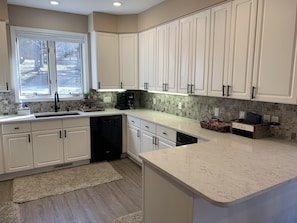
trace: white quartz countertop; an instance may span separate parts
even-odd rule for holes
[[[28,115],[4,115],[0,116],[0,124],[17,122],[36,121],[40,121],[56,119],[78,118],[83,117],[92,117],[99,116],[116,115],[120,115],[124,114],[124,111],[123,110],[113,109],[107,109],[104,111],[87,112],[77,111],[69,111],[72,112],[76,112],[80,114],[78,115],[71,115],[67,116],[67,115],[60,116],[44,117],[40,118],[36,118],[34,114]],[[43,114],[41,113],[35,113],[38,114]],[[50,112],[53,113],[55,112]]]
[[[297,144],[271,138],[259,139],[251,139],[227,133],[220,133],[208,130],[202,129],[199,122],[163,113],[144,110],[127,111],[126,114],[167,126],[206,140],[201,143],[144,153],[140,153],[140,157],[145,161],[181,184],[197,195],[218,206],[229,206],[257,196],[272,189],[297,180]]]

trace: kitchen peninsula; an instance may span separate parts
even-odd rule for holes
[[[297,205],[297,168],[296,164],[297,156],[296,144],[270,138],[255,140],[229,134],[214,132],[200,128],[199,122],[158,112],[136,110],[126,113],[166,126],[174,126],[176,130],[194,135],[205,140],[198,140],[198,144],[196,144],[139,154],[143,161],[143,213],[144,223],[152,222],[157,223],[166,222],[177,223],[184,222],[223,223],[278,222],[287,223],[297,221],[296,209]]]

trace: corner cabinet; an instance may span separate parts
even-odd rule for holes
[[[297,0],[288,0],[284,1],[272,0],[259,0],[258,7],[256,43],[253,83],[253,90],[252,94],[253,100],[261,101],[293,104],[297,103],[297,29]]]
[[[91,36],[91,49],[92,71],[92,87],[95,89],[116,89],[120,88],[119,60],[119,39],[118,34],[105,33],[92,31]]]
[[[120,34],[119,37],[119,45],[120,73],[120,87],[125,89],[134,90],[138,90],[139,79],[138,78],[138,34]]]
[[[139,89],[142,90],[155,90],[155,84],[156,54],[156,28],[154,28],[140,33],[139,36]]]
[[[9,63],[8,50],[7,33],[6,26],[6,22],[2,21],[0,21],[0,92],[4,92],[9,90],[8,86],[9,72]]]

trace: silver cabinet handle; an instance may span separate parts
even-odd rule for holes
[[[67,135],[66,130],[64,130],[64,136],[66,139]]]
[[[31,143],[31,137],[29,133],[28,136],[28,142]]]
[[[20,127],[16,127],[13,129],[18,130],[20,129]]]
[[[167,133],[165,132],[161,133],[164,135],[167,135]]]
[[[140,130],[137,130],[137,136],[139,139],[140,135]]]

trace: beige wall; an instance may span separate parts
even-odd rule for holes
[[[44,10],[33,8],[19,6],[13,5],[8,5],[9,21],[10,25],[14,26],[18,26],[35,28],[46,29],[71,32],[86,33],[88,32],[88,16],[67,13]]]
[[[0,0],[0,20],[4,21],[8,21],[8,10],[7,1],[5,0]]]
[[[88,17],[89,21],[89,31],[93,31],[93,30],[97,31],[115,33],[126,33],[137,32],[138,30],[138,16],[136,15],[120,15],[120,16],[102,13],[96,12],[94,12]]]
[[[141,31],[161,24],[175,19],[186,15],[200,10],[216,4],[227,1],[228,0],[165,0],[165,1],[154,7],[138,15],[138,30]]]

